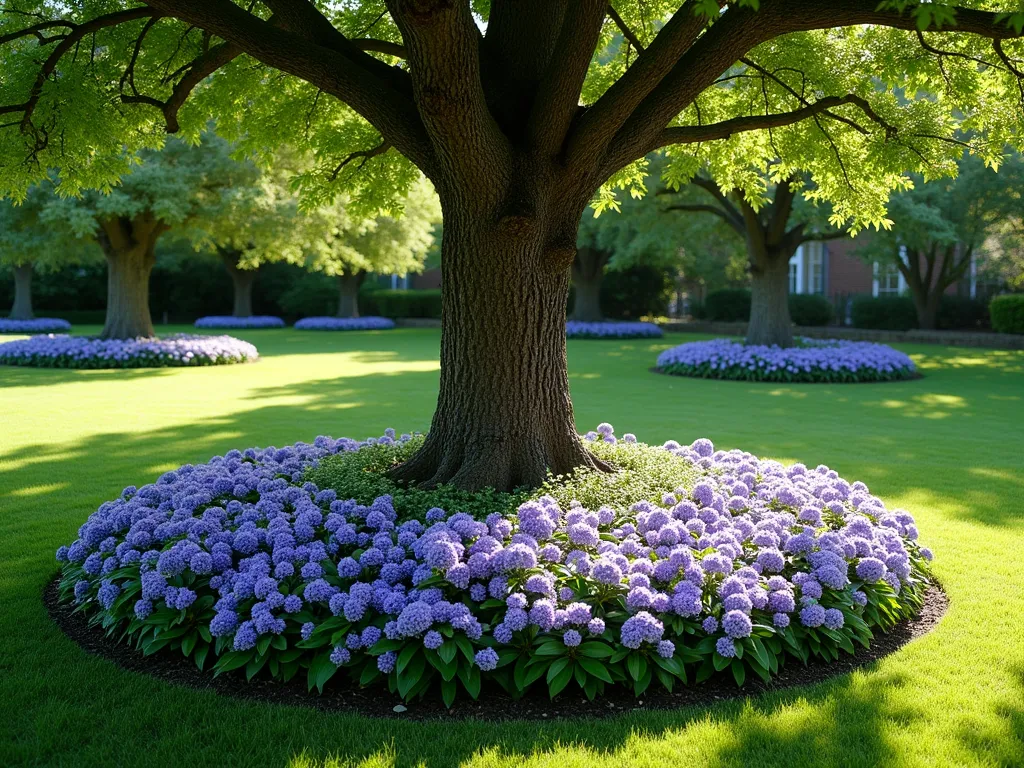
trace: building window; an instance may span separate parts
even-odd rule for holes
[[[792,261],[789,264],[789,293],[794,294],[799,292],[798,279],[799,276],[798,265]]]
[[[825,268],[824,245],[818,242],[807,243],[808,277],[807,293],[820,295],[825,293]]]
[[[893,264],[886,264],[879,269],[879,281],[878,296],[898,296],[900,293],[899,279],[900,275],[898,268]]]

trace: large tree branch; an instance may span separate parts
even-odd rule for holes
[[[637,36],[629,27],[617,12],[613,6],[609,3],[607,7],[607,15],[615,24],[619,29],[623,36],[636,50],[639,53],[644,51],[644,47]]]
[[[853,105],[865,110],[865,114],[874,114],[866,100],[856,95],[849,94],[844,96],[834,96],[824,97],[801,108],[786,112],[774,114],[743,116],[704,125],[671,127],[663,129],[655,138],[653,144],[648,151],[669,145],[694,143],[728,138],[736,133],[782,127],[793,124],[843,105]]]
[[[241,49],[233,43],[225,42],[212,47],[194,61],[185,72],[184,76],[174,85],[170,97],[164,102],[144,95],[122,95],[121,99],[126,103],[144,103],[157,107],[164,114],[167,133],[176,133],[180,127],[177,118],[178,112],[194,89],[208,76],[241,54]]]
[[[583,164],[595,155],[603,154],[612,138],[630,114],[672,69],[674,65],[690,47],[707,24],[707,19],[696,14],[694,0],[686,0],[632,65],[580,118],[568,144],[567,162],[570,166]]]
[[[580,94],[603,23],[607,0],[580,0],[570,12],[564,15],[559,36],[546,73],[539,86],[531,111],[527,130],[530,142],[546,153],[553,154],[561,149],[570,125],[577,113]]]
[[[604,167],[604,173],[614,172],[657,146],[659,132],[692,103],[700,93],[758,44],[794,32],[872,24],[913,31],[918,29],[917,17],[882,8],[876,0],[845,0],[839,3],[828,0],[762,0],[758,11],[731,5],[714,22],[707,31],[676,59],[670,70],[620,124],[610,147]],[[938,28],[933,20],[924,30],[937,33],[972,33],[995,40],[1023,37],[1024,32],[1017,32],[997,13],[957,7],[955,25]],[[600,150],[602,146],[591,141],[590,151]]]
[[[742,214],[725,193],[723,193],[719,185],[712,179],[701,176],[695,176],[689,183],[703,190],[714,198],[723,211],[727,214],[729,223],[740,234],[745,237],[747,233],[746,228],[746,223]]]
[[[502,189],[502,180],[509,178],[511,152],[506,138],[496,123],[487,106],[481,74],[479,34],[468,3],[439,0],[387,0],[387,6],[405,41],[416,105],[439,162],[451,177],[470,183],[476,192],[482,192],[476,202],[489,198],[488,191]],[[488,177],[495,183],[479,183]]]
[[[351,40],[352,44],[361,51],[381,53],[403,59],[406,58],[407,53],[404,45],[398,43],[370,38],[356,38]]]
[[[303,0],[281,4],[285,14],[271,22],[259,18],[229,0],[146,0],[148,5],[237,45],[244,52],[263,63],[304,80],[346,103],[369,122],[397,149],[429,174],[436,160],[414,102],[399,84],[406,75],[354,47],[336,29],[333,34],[323,25],[333,27],[315,8]]]
[[[719,217],[731,227],[737,229],[735,222],[729,214],[720,207],[708,204],[674,204],[661,209],[666,211],[704,212],[712,214]],[[744,229],[740,234],[746,234]]]

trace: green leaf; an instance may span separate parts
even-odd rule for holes
[[[549,695],[552,699],[560,693],[572,679],[573,673],[572,667],[567,665],[563,668],[561,672],[548,683]]]
[[[447,679],[442,681],[441,689],[442,693],[442,698],[446,707],[450,709],[456,698],[458,686],[453,677],[452,679]]]
[[[606,644],[596,641],[589,641],[580,645],[578,649],[578,654],[587,657],[598,659],[607,658],[613,655],[613,649]]]
[[[202,670],[209,650],[210,646],[206,644],[201,644],[196,649],[193,655],[193,659],[199,669]]]
[[[580,655],[576,660],[579,665],[589,674],[609,684],[613,683],[612,678],[605,666],[600,661]]]
[[[730,666],[735,680],[738,686],[742,687],[745,680],[745,667],[742,661],[734,660]]]
[[[647,663],[644,657],[636,652],[632,652],[627,658],[627,668],[631,677],[635,681],[639,681],[647,670]]]
[[[552,662],[547,671],[546,678],[548,684],[569,665],[569,658],[559,658]]]
[[[403,699],[407,699],[412,689],[420,680],[426,666],[426,661],[423,655],[414,653],[409,660],[404,670],[398,673],[398,690],[400,695]]]
[[[422,647],[419,643],[414,641],[406,644],[399,654],[397,659],[396,670],[400,675],[412,660],[417,653]]]

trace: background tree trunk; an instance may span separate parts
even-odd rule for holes
[[[423,449],[392,473],[395,480],[419,482],[429,487],[446,482],[470,490],[492,487],[503,490],[543,483],[548,469],[557,474],[570,472],[578,467],[608,468],[587,450],[576,429],[568,384],[565,338],[565,310],[578,218],[573,219],[571,237],[560,229],[562,247],[553,246],[547,236],[550,220],[509,217],[511,224],[450,203],[442,196],[445,224],[442,243],[442,324],[440,388],[437,408]]]
[[[100,337],[106,339],[117,339],[150,338],[155,336],[150,312],[148,291],[149,279],[155,260],[154,243],[137,245],[125,250],[104,249],[108,266],[108,283],[106,321]]]
[[[925,330],[935,330],[937,326],[937,320],[938,308],[941,301],[942,290],[937,287],[923,293],[912,290],[913,298],[917,315],[919,328]]]
[[[10,314],[10,320],[30,320],[34,318],[32,303],[31,285],[33,274],[33,268],[31,263],[17,265],[13,266],[15,288],[13,305]]]
[[[608,258],[607,254],[592,248],[582,248],[578,250],[572,266],[572,283],[575,289],[575,297],[571,319],[584,322],[597,322],[603,319],[600,303],[600,291],[604,276],[604,271]]]
[[[773,345],[784,347],[793,347],[793,334],[788,305],[789,275],[789,259],[791,254],[786,251],[766,253],[752,269],[751,298],[751,312],[746,339],[746,344]]]
[[[253,287],[257,274],[257,270],[246,270],[238,268],[238,259],[242,252],[235,250],[219,249],[218,252],[224,265],[232,280],[233,288],[233,316],[243,318],[252,316],[252,299]]]
[[[354,318],[359,317],[358,302],[358,291],[365,278],[367,273],[361,270],[354,274],[342,274],[338,276],[339,294],[339,300],[337,316],[341,318]]]

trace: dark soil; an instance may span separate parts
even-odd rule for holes
[[[529,720],[611,716],[632,710],[667,709],[715,703],[793,687],[815,684],[847,673],[890,654],[935,627],[948,608],[948,596],[936,585],[927,591],[921,614],[885,634],[877,634],[869,650],[858,646],[855,655],[842,655],[836,663],[813,659],[805,668],[792,656],[768,685],[750,674],[743,688],[738,688],[729,673],[717,675],[703,683],[680,687],[673,694],[654,686],[638,699],[626,688],[607,688],[605,695],[590,703],[579,689],[567,689],[552,702],[540,686],[535,686],[527,696],[515,701],[497,687],[484,690],[476,701],[460,697],[449,711],[437,696],[407,704],[380,686],[362,689],[346,685],[328,685],[322,695],[307,692],[304,673],[287,683],[276,682],[261,674],[248,683],[240,670],[215,677],[209,672],[203,672],[177,651],[162,651],[148,657],[129,645],[117,642],[98,627],[90,627],[84,613],[73,613],[73,606],[58,601],[58,579],[53,579],[44,589],[43,600],[50,615],[59,628],[85,651],[108,660],[125,670],[145,674],[166,682],[254,702],[303,706],[325,711],[418,720],[464,718],[487,720]],[[407,708],[396,714],[397,705]]]
[[[903,382],[916,381],[926,377],[918,371],[910,376],[887,380],[873,380],[869,379],[853,381],[836,381],[832,382],[822,381],[818,382],[812,381],[796,381],[754,380],[724,377],[700,376],[666,372],[657,366],[649,368],[649,372],[661,375],[683,378],[692,378],[713,381],[732,382],[752,384],[799,385],[817,385],[821,386],[830,385],[871,384],[891,384]]]

